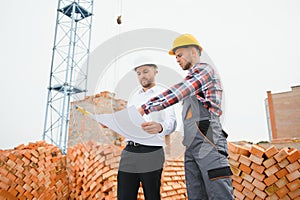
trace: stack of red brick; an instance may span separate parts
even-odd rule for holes
[[[233,143],[229,143],[229,161],[234,175],[232,177],[234,189],[234,194],[237,199],[268,199],[287,199],[285,200],[294,199],[300,199],[300,170],[299,172],[300,164],[300,151],[294,148],[283,148],[279,150],[273,145],[266,149],[257,145],[240,146]]]
[[[0,150],[0,199],[68,199],[68,179],[66,169],[66,157],[63,155],[58,147],[41,142],[31,143],[27,146],[21,145],[12,150]]]
[[[121,147],[114,145],[109,145],[97,144],[93,142],[87,142],[78,144],[68,149],[67,156],[67,168],[69,180],[70,198],[73,199],[106,199],[108,200],[117,198],[117,193],[116,189],[117,181],[117,173],[121,151]]]
[[[161,182],[161,199],[164,200],[186,200],[187,198],[186,192],[185,177],[183,159],[175,159],[171,160],[167,160],[165,163],[162,175]],[[144,197],[142,187],[140,187],[139,191],[138,200],[144,200]]]
[[[107,145],[92,142],[80,143],[69,148],[68,147],[67,156],[63,155],[58,147],[41,142],[36,142],[26,146],[22,145],[12,150],[0,150],[0,200],[5,199],[105,199],[117,199],[117,173],[122,147],[113,144]],[[279,150],[273,145],[267,148],[256,145],[238,145],[233,143],[229,143],[229,161],[234,174],[232,177],[235,198],[243,200],[256,199],[300,199],[300,151],[294,148],[282,148]],[[162,177],[161,200],[187,199],[186,191],[183,158],[166,159]],[[138,200],[144,200],[142,187],[139,188]]]
[[[70,198],[73,199],[105,199],[109,200],[113,199],[117,199],[117,174],[122,147],[114,145],[107,145],[99,144],[89,141],[90,142],[78,144],[68,149],[67,156],[67,168],[69,180]],[[176,159],[178,160],[166,161],[162,177],[161,195],[163,200],[182,199],[186,199],[185,176],[184,177],[183,159]],[[142,185],[139,190],[138,197],[139,200],[144,200]]]

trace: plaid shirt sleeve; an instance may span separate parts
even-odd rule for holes
[[[222,90],[220,80],[214,70],[210,65],[201,63],[203,64],[197,64],[191,68],[188,74],[183,81],[174,85],[162,93],[157,96],[152,98],[147,102],[141,106],[146,114],[151,112],[158,111],[177,103],[182,100],[189,96],[196,95],[197,97],[203,104],[208,106],[210,111],[219,117],[222,113],[221,108]],[[205,98],[201,97],[201,92],[203,92]]]

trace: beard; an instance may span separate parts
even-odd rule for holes
[[[140,83],[143,87],[144,88],[149,88],[151,85],[152,87],[152,85],[151,81],[145,80],[141,80]]]
[[[192,67],[192,63],[191,62],[187,62],[185,66],[184,64],[183,70],[188,70]]]

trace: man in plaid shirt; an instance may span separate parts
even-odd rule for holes
[[[202,48],[197,40],[191,34],[182,34],[174,40],[173,47],[169,52],[170,55],[175,55],[177,62],[183,70],[188,70],[188,74],[183,81],[174,85],[162,93],[152,98],[140,107],[139,111],[142,115],[161,110],[179,102],[183,101],[182,117],[184,126],[184,138],[183,143],[186,147],[185,156],[185,174],[187,187],[188,199],[192,200],[201,199],[234,199],[232,185],[230,177],[232,173],[229,166],[228,159],[227,135],[223,130],[219,118],[222,113],[221,105],[222,97],[222,89],[219,77],[213,67],[208,64],[200,62]]]

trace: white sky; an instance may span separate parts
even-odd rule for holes
[[[300,85],[299,65],[300,41],[300,1],[296,0],[215,0],[211,1],[197,0],[168,0],[164,1],[158,0],[147,1],[141,0],[122,1],[121,7],[121,0],[114,1],[108,0],[104,1],[96,0],[94,4],[91,51],[104,42],[119,33],[142,28],[158,28],[171,30],[181,33],[191,33],[197,37],[216,66],[221,76],[225,92],[225,110],[224,127],[230,133],[229,141],[244,140],[256,142],[268,139],[267,125],[264,101],[266,97],[266,91],[270,90],[274,93],[290,90],[290,86]],[[55,27],[57,1],[26,0],[28,1],[5,1],[1,3],[3,9],[0,14],[1,29],[0,34],[0,66],[2,70],[0,74],[1,137],[0,144],[1,149],[12,148],[23,143],[34,142],[42,139],[48,85]],[[116,25],[116,18],[121,12],[123,21],[121,26]]]

